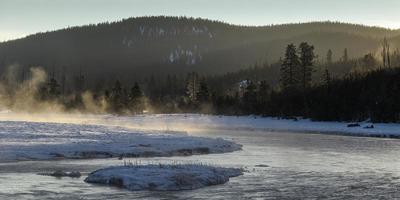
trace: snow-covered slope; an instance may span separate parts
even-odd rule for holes
[[[223,184],[229,181],[229,178],[242,175],[242,169],[215,167],[204,165],[158,165],[144,165],[111,167],[95,171],[89,174],[89,176],[84,180],[89,183],[96,183],[110,185],[124,188],[135,191],[140,190],[150,190],[165,191],[186,190],[195,189],[211,185]]]
[[[182,132],[150,131],[134,131],[130,129],[112,126],[92,125],[57,123],[46,123],[15,121],[0,121],[0,162],[23,160],[74,158],[93,158],[116,157],[122,156],[127,157],[146,157],[163,156],[184,155],[231,152],[241,149],[241,145],[221,139],[204,138],[188,136]]]

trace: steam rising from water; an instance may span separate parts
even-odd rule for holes
[[[19,113],[85,113],[105,113],[107,106],[106,102],[102,96],[99,101],[94,101],[92,93],[88,91],[77,95],[81,95],[83,104],[83,108],[79,110],[67,110],[60,100],[42,100],[38,98],[40,88],[47,83],[48,78],[46,73],[41,67],[34,67],[30,69],[29,79],[21,81],[16,77],[18,65],[13,65],[7,68],[6,73],[4,73],[0,82],[0,110],[8,110]]]
[[[121,116],[116,117],[107,113],[108,106],[104,96],[95,100],[92,93],[88,91],[79,94],[82,100],[83,106],[82,108],[72,110],[66,108],[60,99],[52,100],[42,100],[38,98],[41,87],[45,84],[47,84],[48,78],[45,71],[39,67],[35,67],[30,69],[29,79],[23,81],[19,81],[17,76],[18,66],[14,65],[9,67],[2,77],[0,84],[0,121],[23,121],[40,122],[63,123],[89,124],[113,126],[117,126],[134,129],[179,131],[184,131],[195,130],[195,123],[188,124],[175,118],[164,115],[149,115]],[[202,110],[212,109],[209,106],[203,106]],[[146,105],[146,110],[152,110],[151,106]],[[73,94],[71,97],[62,97],[65,98],[75,98]],[[210,119],[208,124],[212,124]],[[182,115],[177,118],[182,118]]]
[[[196,122],[196,117],[192,118],[191,115],[187,117],[183,114],[171,115],[164,114],[158,115],[154,114],[150,115],[122,116],[118,116],[107,114],[94,114],[72,113],[32,113],[20,112],[4,111],[0,113],[0,121],[25,121],[34,122],[57,123],[66,123],[79,124],[94,125],[115,126],[122,127],[133,130],[156,130],[174,134],[188,132],[194,132],[200,130],[204,130],[209,128],[213,129],[217,124],[212,119],[207,116],[201,116],[201,123]]]
[[[105,124],[112,125],[102,116],[88,115],[85,113],[102,114],[106,113],[107,105],[103,97],[100,98],[100,100],[94,101],[92,93],[89,90],[81,94],[83,104],[83,108],[79,110],[67,110],[60,100],[42,100],[38,98],[40,89],[47,81],[47,74],[41,67],[34,67],[30,69],[30,73],[27,80],[20,81],[17,76],[18,69],[18,65],[12,65],[7,68],[6,72],[2,75],[0,83],[0,120],[5,121],[23,121],[42,122],[92,124]]]
[[[19,81],[17,76],[18,66],[14,65],[7,68],[6,74],[4,73],[0,82],[0,121],[22,121],[41,122],[62,123],[91,124],[113,126],[118,126],[135,129],[168,130],[189,130],[190,126],[183,124],[179,124],[172,122],[166,122],[164,117],[150,119],[145,115],[141,115],[133,117],[116,117],[112,115],[106,115],[107,103],[104,97],[94,100],[93,95],[90,91],[82,92],[81,97],[83,104],[83,108],[76,110],[67,110],[60,100],[42,100],[38,98],[40,88],[47,83],[47,76],[45,71],[39,67],[31,68],[29,78],[23,81]]]

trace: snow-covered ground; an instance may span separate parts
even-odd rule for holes
[[[40,160],[68,158],[85,158],[124,157],[144,157],[167,156],[233,152],[241,149],[241,145],[222,139],[218,139],[195,137],[189,136],[183,132],[134,130],[115,126],[92,125],[42,122],[10,121],[0,121],[0,162],[27,160]]]
[[[188,131],[198,129],[205,129],[244,130],[286,131],[295,132],[330,133],[339,134],[358,135],[363,136],[400,137],[400,123],[375,123],[373,129],[369,129],[363,128],[371,124],[369,123],[360,123],[361,127],[347,127],[348,123],[344,122],[317,122],[306,119],[292,120],[273,118],[269,117],[249,116],[222,116],[194,114],[155,114],[131,116],[98,115],[76,114],[24,114],[8,112],[0,112],[0,121],[22,121],[45,122],[60,122],[82,124],[112,125],[125,127],[130,129],[170,131]]]
[[[341,134],[364,136],[385,137],[400,137],[400,124],[375,124],[373,129],[364,128],[369,123],[360,123],[360,127],[347,127],[347,123],[341,122],[314,122],[306,119],[294,120],[286,120],[274,118],[265,118],[254,116],[220,116],[193,114],[182,114],[140,115],[128,117],[109,115],[59,114],[25,114],[9,112],[0,112],[0,162],[22,160],[70,158],[90,158],[124,156],[165,156],[231,152],[240,149],[240,145],[222,139],[200,138],[191,137],[182,132],[201,129],[248,130],[281,131]]]
[[[346,127],[350,123],[342,122],[322,122],[312,121],[308,119],[301,119],[295,120],[281,119],[269,117],[251,116],[219,116],[211,115],[189,114],[163,114],[161,115],[142,115],[131,117],[122,117],[117,120],[119,124],[128,124],[133,125],[137,128],[154,127],[159,127],[160,129],[179,130],[202,129],[206,128],[230,130],[251,130],[274,131],[302,132],[338,134],[363,136],[382,137],[400,137],[400,124],[392,123],[375,123],[372,129],[365,128],[372,123],[365,122],[361,122],[359,127]]]
[[[89,176],[84,180],[89,183],[96,183],[116,186],[125,188],[132,191],[143,190],[170,191],[195,189],[207,186],[221,184],[228,182],[230,177],[234,177],[242,175],[242,169],[215,167],[204,165],[197,165],[193,164],[183,165],[160,165],[139,165],[125,166],[111,167],[95,171],[89,174]]]

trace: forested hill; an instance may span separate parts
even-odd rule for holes
[[[340,59],[344,49],[348,49],[349,57],[359,57],[371,52],[376,53],[383,37],[388,37],[393,48],[400,47],[400,30],[391,30],[375,27],[327,22],[279,25],[256,27],[237,26],[215,21],[201,19],[170,17],[142,17],[126,19],[117,22],[68,28],[51,32],[39,33],[21,39],[0,43],[0,64],[1,68],[18,62],[22,67],[41,66],[56,74],[61,70],[72,73],[83,72],[89,77],[138,77],[151,74],[182,73],[193,71],[210,74],[231,72],[258,62],[274,62],[278,60],[287,44],[292,42],[297,44],[303,41],[313,44],[320,60],[324,59],[329,48],[333,51],[333,59]]]

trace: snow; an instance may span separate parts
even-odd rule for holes
[[[346,127],[350,123],[342,122],[322,122],[312,121],[308,119],[300,119],[296,120],[286,119],[281,119],[269,117],[251,116],[220,116],[212,115],[190,114],[162,114],[158,115],[140,115],[132,117],[122,117],[118,119],[119,123],[124,123],[131,122],[137,125],[137,128],[141,127],[143,128],[147,127],[174,128],[173,130],[213,129],[228,130],[250,130],[267,131],[290,132],[315,133],[322,133],[346,135],[380,137],[385,137],[400,138],[400,124],[396,123],[374,123],[374,128],[367,129],[366,127],[372,124],[368,122],[360,122],[360,127]]]
[[[141,26],[140,25],[139,30],[141,35],[143,36],[143,35],[145,31],[145,27]]]
[[[209,31],[209,30],[206,26],[202,27],[197,27],[193,26],[191,27],[187,26],[183,27],[176,27],[172,26],[168,27],[148,26],[138,26],[136,31],[134,32],[139,33],[139,36],[144,36],[156,38],[163,37],[167,37],[179,35],[198,36],[208,36],[211,38],[213,37],[213,33]]]
[[[0,162],[28,160],[40,160],[59,159],[66,158],[70,159],[93,158],[122,157],[147,157],[170,156],[184,156],[196,154],[219,153],[231,152],[242,149],[240,144],[218,138],[205,138],[189,136],[183,132],[165,131],[135,130],[114,126],[75,124],[42,122],[8,121],[0,121]]]
[[[167,57],[167,61],[171,63],[173,63],[181,61],[185,62],[186,65],[194,65],[198,63],[198,61],[201,61],[202,59],[202,55],[196,43],[193,47],[188,47],[186,48],[182,47],[179,45],[174,49],[172,49]]]
[[[234,177],[242,175],[242,170],[233,168],[211,167],[213,166],[191,164],[185,165],[139,165],[111,167],[95,171],[89,174],[85,181],[89,183],[94,183],[110,185],[121,187],[134,191],[141,190],[169,191],[186,190],[190,190],[212,185],[223,184],[229,181],[229,177]]]
[[[232,152],[241,149],[240,145],[222,139],[202,138],[188,136],[184,131],[193,131],[201,129],[234,130],[261,131],[266,133],[270,131],[302,133],[322,133],[361,136],[400,138],[400,124],[393,124],[375,123],[373,128],[365,128],[371,123],[363,122],[359,123],[361,127],[347,127],[348,123],[342,122],[315,122],[307,119],[291,120],[253,116],[223,116],[192,114],[156,114],[129,116],[69,114],[17,114],[10,111],[0,112],[0,162],[25,160],[73,158],[92,158],[129,156],[134,157],[166,156]],[[51,123],[61,121],[66,123]]]

